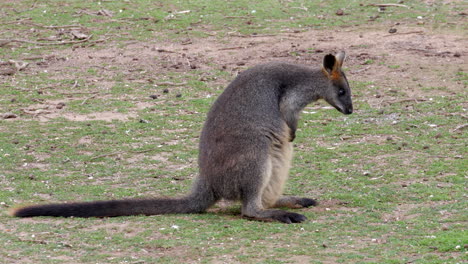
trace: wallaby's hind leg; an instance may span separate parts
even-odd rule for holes
[[[304,208],[312,206],[316,206],[318,204],[316,200],[308,198],[291,196],[282,196],[282,197],[278,199],[274,205],[271,207],[280,208],[278,207],[298,208]]]
[[[264,221],[277,221],[289,224],[294,223],[300,223],[308,219],[305,216],[300,214],[286,211],[275,209],[264,209],[259,201],[258,202],[252,201],[248,201],[244,204],[243,202],[242,211],[243,216],[257,220]]]
[[[242,189],[242,214],[249,218],[262,221],[277,221],[290,224],[291,223],[299,223],[304,221],[307,219],[304,215],[275,209],[265,209],[262,200],[264,190],[269,186],[272,175],[272,162],[269,157],[262,168],[255,168],[257,173],[261,175],[255,175],[256,182],[252,182],[248,185],[244,185]],[[250,172],[255,173],[255,170]]]

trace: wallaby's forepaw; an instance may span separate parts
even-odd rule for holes
[[[315,206],[319,203],[316,200],[308,198],[301,198],[296,202],[300,205],[305,208],[307,207],[314,206]]]
[[[308,219],[303,215],[296,213],[289,212],[285,212],[274,216],[271,218],[280,222],[288,224],[295,223],[299,223],[303,222]]]

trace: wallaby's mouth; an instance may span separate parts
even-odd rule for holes
[[[330,104],[334,107],[340,112],[346,115],[352,114],[353,112],[353,108],[352,106],[348,107],[339,106],[334,104]]]

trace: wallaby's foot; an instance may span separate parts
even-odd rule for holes
[[[296,213],[284,211],[282,214],[279,214],[272,217],[273,219],[283,223],[289,224],[294,223],[299,223],[303,222],[308,219],[304,215]]]
[[[318,202],[316,200],[308,198],[301,198],[299,199],[297,204],[298,204],[305,208],[312,206],[314,206],[318,205]]]
[[[255,215],[249,215],[243,214],[243,216],[249,219],[260,221],[271,222],[275,221],[284,223],[288,224],[295,223],[299,223],[303,222],[308,219],[307,218],[307,217],[301,214],[286,211],[278,210],[264,210],[263,213]]]
[[[296,213],[286,211],[282,210],[272,209],[266,209],[262,208],[261,203],[257,202],[249,202],[242,206],[242,215],[248,218],[261,221],[277,221],[288,224],[295,223],[299,223],[303,222],[308,219],[303,215]]]
[[[309,198],[298,197],[290,196],[284,196],[278,199],[273,207],[279,208],[278,207],[299,208],[304,208],[312,206],[316,206],[318,203],[317,201]]]

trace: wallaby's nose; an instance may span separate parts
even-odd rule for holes
[[[352,114],[353,112],[353,108],[348,108],[345,110],[345,114]]]

